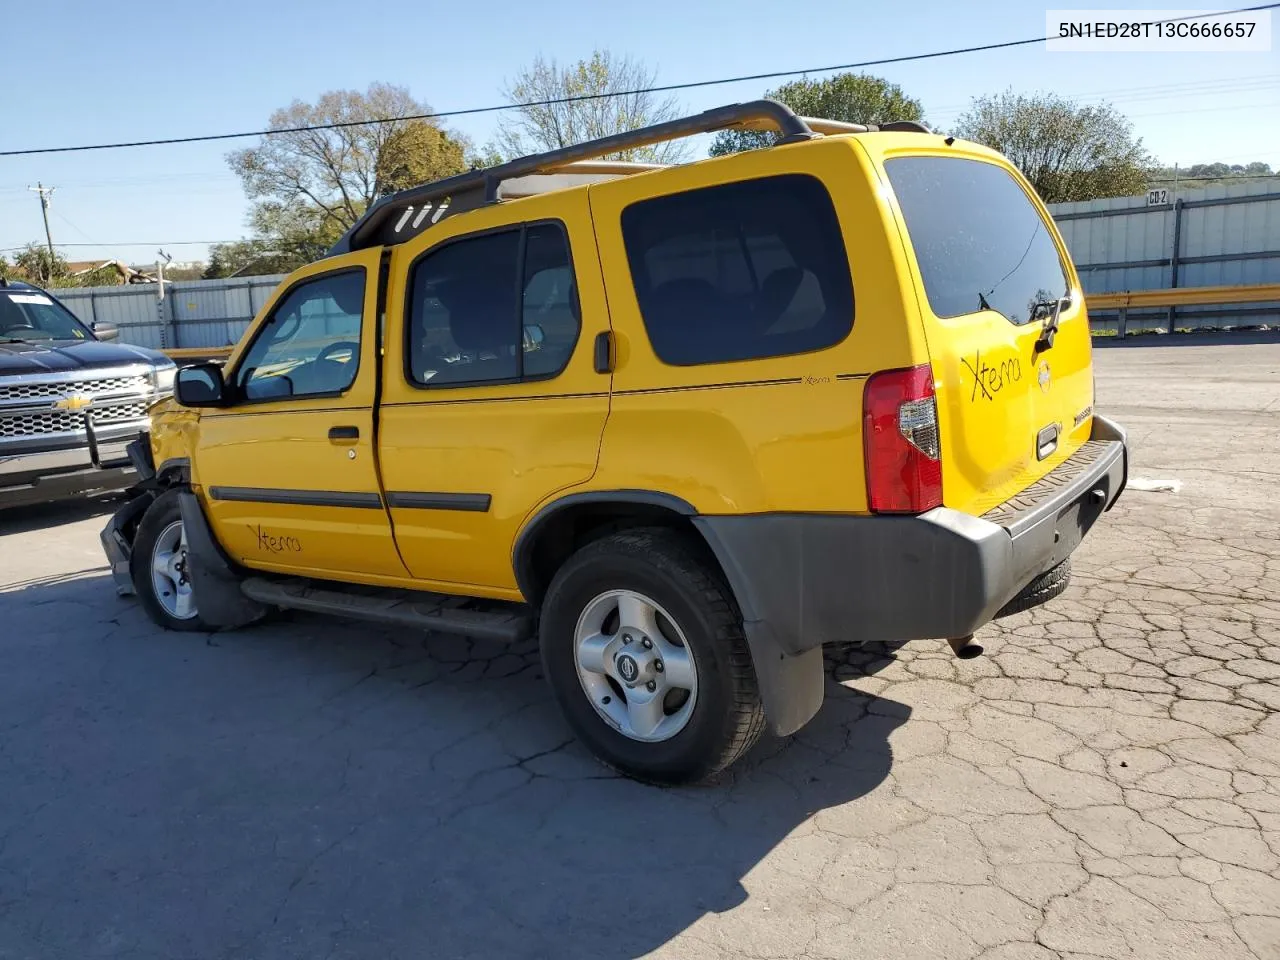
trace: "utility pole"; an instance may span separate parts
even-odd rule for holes
[[[38,193],[40,200],[46,236],[47,246],[51,267],[54,257],[54,252],[49,225],[48,210],[50,203],[50,199],[56,188],[44,188],[42,183],[38,181],[37,186],[26,188],[30,191]]]
[[[158,299],[163,301],[165,297],[164,288],[164,268],[167,264],[172,262],[173,257],[161,249],[157,251],[159,258],[156,263],[158,282]]]

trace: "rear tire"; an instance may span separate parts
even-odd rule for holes
[[[130,561],[130,572],[137,596],[148,616],[158,625],[170,630],[192,632],[206,632],[213,629],[200,618],[191,587],[189,568],[190,561],[178,503],[179,490],[167,490],[148,507],[138,526]]]
[[[695,783],[713,777],[751,749],[765,726],[757,682],[736,602],[713,562],[681,535],[663,529],[640,529],[610,535],[579,549],[556,574],[545,599],[540,624],[540,643],[544,670],[571,728],[600,760],[632,778],[659,784]]]
[[[997,612],[994,619],[999,619],[1019,613],[1048,602],[1063,593],[1069,587],[1071,571],[1071,559],[1068,557],[1056,566],[1035,578],[1007,604]]]

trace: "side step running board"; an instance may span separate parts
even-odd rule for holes
[[[524,605],[412,591],[388,591],[356,586],[351,588],[302,579],[276,580],[249,578],[242,582],[241,591],[262,604],[444,633],[465,635],[470,637],[512,642],[525,639],[533,633],[534,619],[531,609]]]

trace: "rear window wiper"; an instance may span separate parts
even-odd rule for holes
[[[1036,352],[1041,352],[1052,348],[1059,325],[1059,317],[1062,310],[1068,308],[1073,301],[1069,295],[1056,299],[1035,301],[1032,305],[1028,322],[1034,321],[1041,312],[1045,314],[1044,322],[1035,346]]]

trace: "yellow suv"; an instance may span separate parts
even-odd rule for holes
[[[186,366],[130,453],[145,482],[101,534],[120,592],[135,592],[155,622],[180,631],[235,627],[284,607],[507,641],[538,633],[546,674],[573,730],[603,760],[637,778],[666,783],[706,779],[746,752],[766,725],[785,735],[807,723],[823,702],[822,643],[943,638],[963,657],[981,652],[971,634],[992,618],[1048,600],[1066,588],[1069,556],[1126,483],[1125,433],[1094,413],[1090,337],[1081,287],[1061,237],[1027,181],[998,153],[903,122],[874,128],[799,117],[777,102],[757,100],[405,190],[374,205],[326,257],[283,281],[226,362]],[[732,127],[777,130],[776,146],[669,168],[599,159],[644,144]]]

